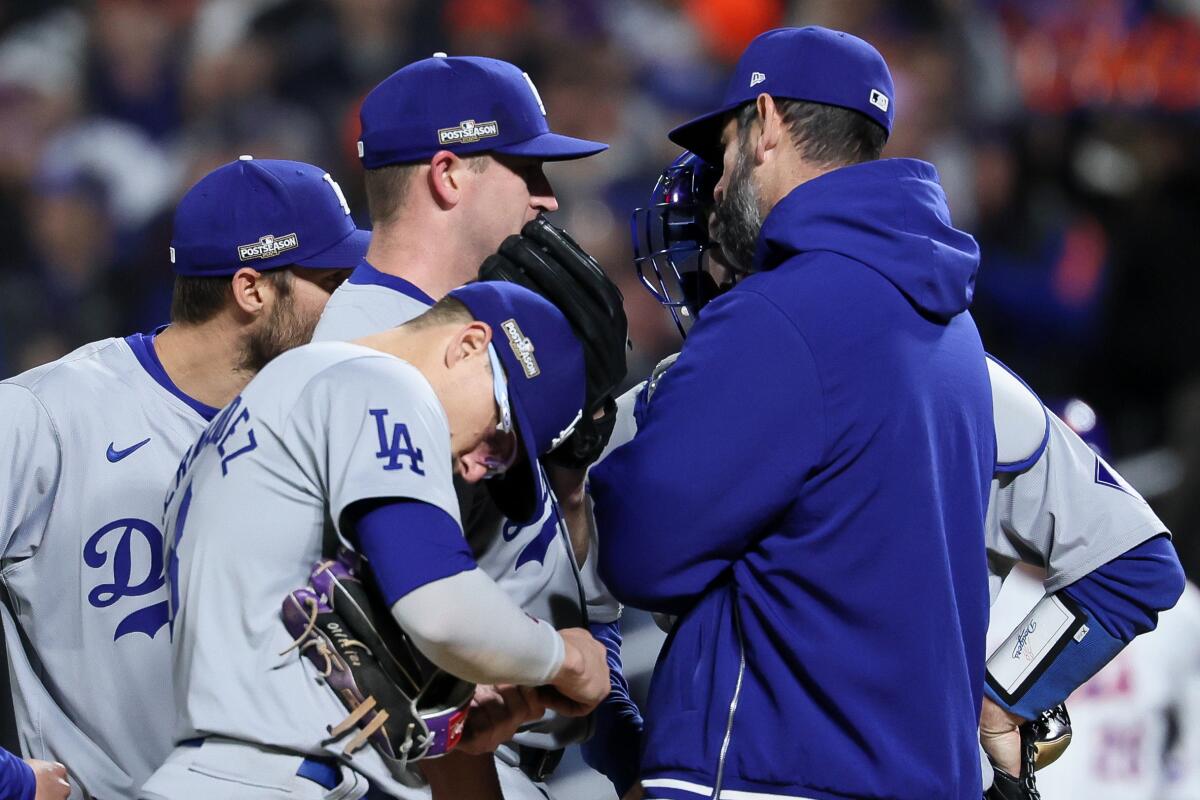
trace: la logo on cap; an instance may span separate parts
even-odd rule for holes
[[[872,89],[869,96],[869,103],[886,113],[889,105],[889,98],[884,94],[878,90]]]

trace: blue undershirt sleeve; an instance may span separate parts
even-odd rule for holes
[[[34,800],[36,791],[36,780],[32,768],[16,755],[0,748],[0,800]]]
[[[426,584],[476,568],[476,564],[458,524],[444,509],[415,499],[353,504],[344,514],[343,521],[355,533],[360,551],[369,561],[380,590],[389,607],[402,597]]]
[[[623,673],[621,654],[622,639],[618,620],[608,623],[592,623],[588,627],[593,637],[605,645],[610,673],[611,692],[593,713],[595,728],[593,736],[581,745],[581,754],[585,763],[608,778],[613,784],[618,796],[623,797],[638,779],[643,722],[639,709],[630,696],[629,685]]]
[[[1127,644],[1138,635],[1154,629],[1157,624],[1158,613],[1174,606],[1184,590],[1185,582],[1183,570],[1168,536],[1164,534],[1149,539],[1091,572],[1062,590],[1086,610],[1110,634]]]

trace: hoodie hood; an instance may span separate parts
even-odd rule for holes
[[[839,168],[798,186],[773,208],[764,222],[754,261],[755,271],[772,269],[795,255],[815,251],[828,251],[859,261],[884,276],[922,312],[945,322],[970,307],[979,260],[979,247],[972,236],[952,226],[946,199],[935,168],[927,162],[909,159],[885,159]]]

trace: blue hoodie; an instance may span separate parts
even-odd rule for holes
[[[662,379],[635,438],[595,468],[590,479],[600,534],[599,568],[613,593],[626,604],[680,616],[655,669],[648,702],[642,778],[649,798],[696,798],[720,788],[730,797],[925,800],[980,797],[977,725],[982,694],[988,601],[983,530],[995,452],[990,389],[981,342],[968,312],[979,253],[973,238],[953,228],[934,167],[914,160],[884,160],[838,169],[799,186],[772,209],[760,235],[755,273],[706,307],[676,362]]]

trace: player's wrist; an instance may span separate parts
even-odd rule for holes
[[[563,646],[562,658],[557,669],[549,683],[556,686],[568,686],[578,682],[583,676],[585,668],[585,659],[582,652],[563,632],[559,632],[559,638]]]

